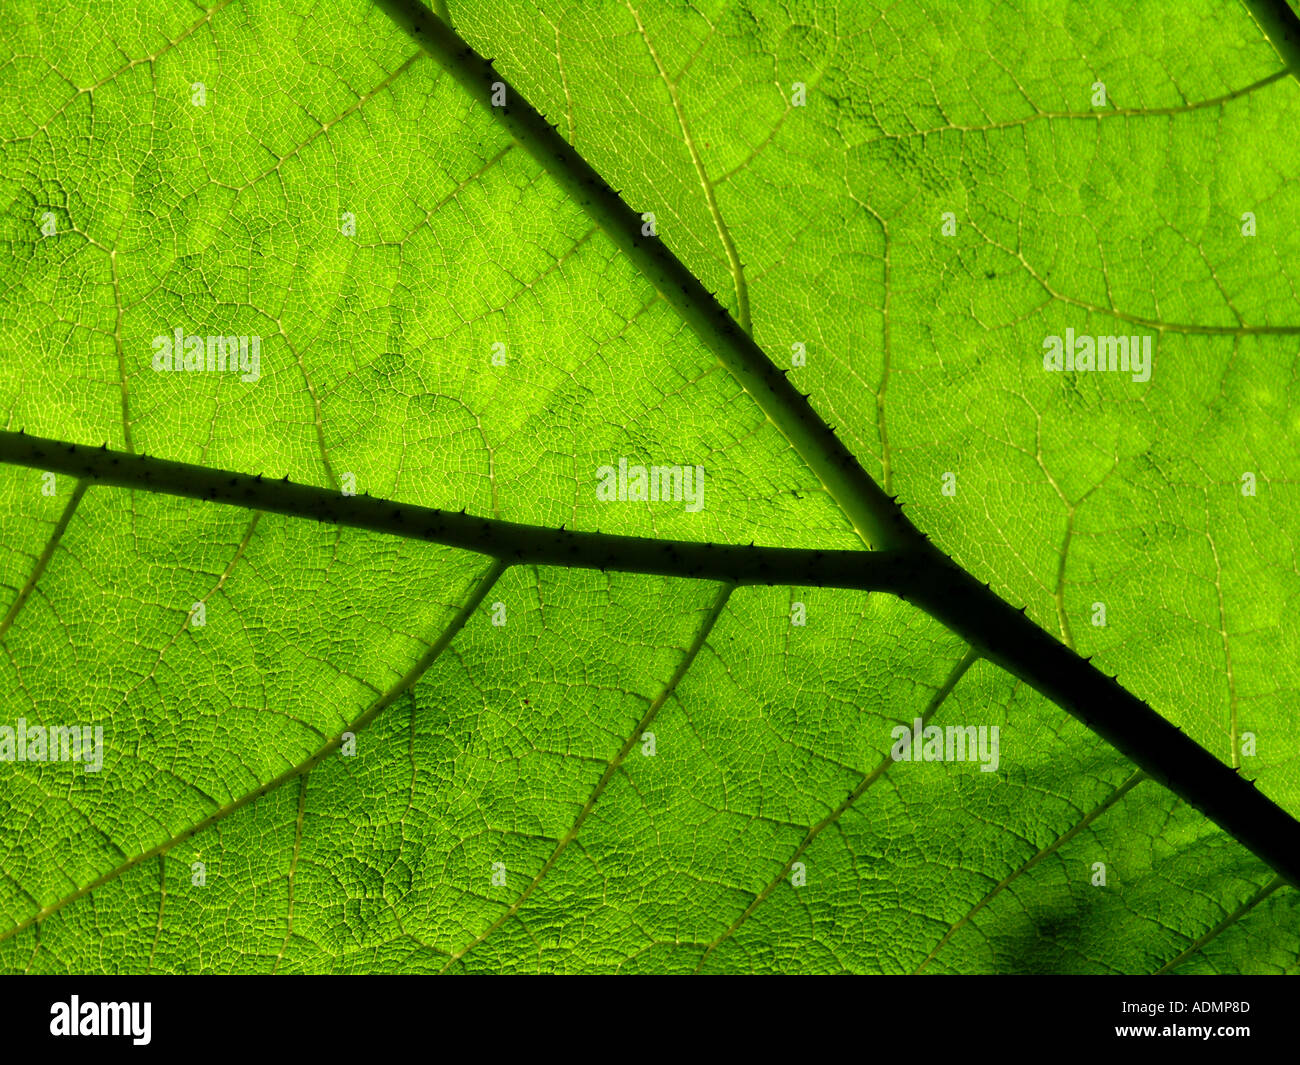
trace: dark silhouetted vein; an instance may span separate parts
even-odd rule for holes
[[[337,491],[190,464],[0,431],[0,461],[84,478],[88,485],[115,486],[237,506],[436,543],[485,554],[513,564],[551,565],[715,580],[738,585],[779,584],[897,592],[908,584],[906,559],[894,552],[801,549],[714,544],[545,528],[395,502],[365,495],[346,496]]]
[[[1250,13],[1291,74],[1300,80],[1300,19],[1285,0],[1243,0],[1243,4]]]
[[[569,199],[587,214],[722,363],[789,441],[839,506],[866,545],[883,549],[901,547],[924,539],[885,492],[865,473],[854,456],[752,338],[658,236],[643,236],[641,213],[629,206],[544,117],[453,29],[417,0],[374,0],[383,10],[454,78],[543,168]],[[506,106],[492,108],[493,84],[507,84]]]
[[[796,449],[874,552],[824,551],[713,545],[554,530],[478,518],[179,463],[0,432],[0,461],[71,474],[93,484],[126,487],[253,508],[451,545],[490,555],[496,560],[452,626],[392,690],[358,719],[358,728],[395,699],[441,651],[504,569],[514,562],[603,569],[717,580],[733,584],[804,584],[889,591],[913,603],[968,641],[972,648],[1058,704],[1227,831],[1296,886],[1300,886],[1300,824],[1110,677],[1106,677],[933,547],[719,302],[658,238],[641,236],[641,219],[516,90],[509,89],[509,104],[490,113],[594,220],[733,375]],[[415,0],[375,1],[485,108],[499,74],[451,29]],[[337,737],[310,759],[162,845],[134,859],[0,935],[7,938],[105,882],[315,765],[339,744]],[[1300,79],[1300,21],[1280,0],[1243,0],[1291,73]]]
[[[419,0],[375,0],[376,5],[440,64],[547,171],[558,187],[592,218],[731,373],[791,443],[868,545],[900,552],[900,557],[916,564],[917,583],[902,596],[925,610],[983,655],[1052,700],[1114,746],[1156,781],[1169,787],[1296,885],[1300,887],[1300,823],[1117,682],[1101,673],[929,543],[762,350],[707,289],[658,237],[642,236],[641,218],[545,118],[451,27],[432,14]],[[1296,20],[1284,3],[1249,0],[1250,9],[1292,71],[1300,71]],[[507,106],[491,107],[494,83],[507,85]]]
[[[602,569],[745,584],[800,584],[890,592],[917,606],[965,640],[978,653],[1020,679],[1074,716],[1145,771],[1219,825],[1295,886],[1300,886],[1300,823],[1111,677],[1106,676],[927,542],[906,551],[834,551],[706,544],[548,529],[425,508],[253,476],[0,431],[0,461],[63,472],[96,483],[219,502],[434,542],[490,555],[500,562]]]

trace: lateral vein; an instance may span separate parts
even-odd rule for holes
[[[452,954],[443,969],[444,973],[513,917],[555,864],[568,846],[577,836],[583,824],[623,762],[670,697],[695,661],[726,605],[735,586],[725,585],[720,588],[711,608],[674,673],[634,728],[621,748],[609,762],[595,787],[572,825],[535,877],[503,914],[481,934],[460,950]]]
[[[343,730],[306,759],[270,781],[247,793],[169,839],[121,863],[94,880],[66,896],[42,908],[25,920],[0,933],[2,942],[43,921],[76,900],[115,880],[124,873],[155,857],[163,855],[179,844],[220,821],[247,805],[310,771],[341,746],[343,732],[360,732],[414,684],[450,644],[506,569],[508,565],[498,560],[493,562],[475,584],[468,598],[437,639],[397,682]]]

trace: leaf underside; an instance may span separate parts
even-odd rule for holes
[[[0,760],[0,967],[9,972],[1297,972],[1298,893],[1257,854],[898,591],[884,552],[843,588],[816,552],[851,565],[900,529],[921,529],[943,553],[1294,816],[1300,809],[1294,478],[1298,439],[1296,124],[1300,101],[1278,4],[1094,11],[945,4],[451,5],[450,21],[521,103],[495,109],[376,6],[343,0],[322,4],[135,5],[86,33],[81,12],[21,8],[6,20],[1,117],[0,430],[244,475],[464,518],[456,540],[199,498],[0,461],[0,724],[103,726],[104,766]],[[261,375],[154,372],[154,337],[183,332],[261,337]],[[595,471],[617,461],[704,467],[704,504],[600,501]],[[1043,371],[1045,336],[1150,336],[1152,376]],[[916,721],[998,729],[1000,761],[895,761],[892,729]],[[496,523],[587,537],[580,562],[493,548]],[[664,253],[628,245],[625,213],[653,212]],[[559,161],[528,142],[523,99],[556,129]],[[613,206],[589,203],[573,177],[589,165]],[[611,543],[650,563],[590,568]],[[689,544],[736,545],[723,563],[696,560]],[[673,268],[717,302],[666,291]],[[737,571],[752,542],[776,570]]]

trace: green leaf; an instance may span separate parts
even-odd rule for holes
[[[103,764],[0,759],[0,965],[7,971],[1296,972],[1300,938],[1294,868],[1299,790],[1292,465],[1297,455],[1292,138],[1300,107],[1287,9],[1266,3],[1103,15],[1061,7],[728,7],[452,5],[455,35],[416,4],[356,1],[297,8],[258,4],[116,12],[97,39],[34,9],[7,20],[0,178],[6,258],[0,300],[0,725],[103,727]],[[1045,336],[1150,336],[1151,375],[1044,371]],[[699,503],[602,501],[597,482],[618,462],[705,469]],[[257,370],[155,371],[155,339],[260,336]],[[896,760],[894,729],[922,723],[997,731],[997,760]]]

